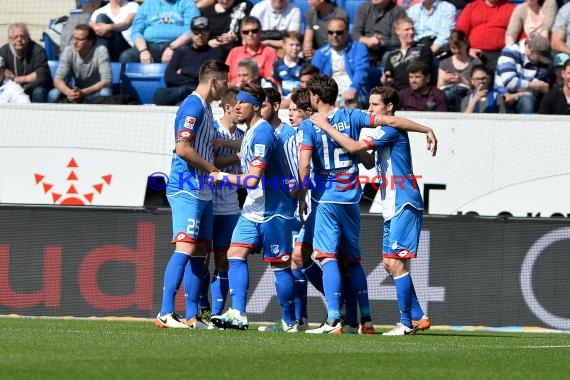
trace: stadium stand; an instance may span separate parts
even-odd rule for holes
[[[123,94],[135,96],[141,104],[152,104],[153,94],[156,89],[166,87],[164,79],[164,73],[168,64],[158,63],[149,63],[143,64],[130,62],[125,64],[124,71],[122,77],[123,81],[122,86],[123,90]]]

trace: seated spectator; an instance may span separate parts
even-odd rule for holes
[[[134,46],[126,50],[121,54],[119,59],[121,63],[132,62],[150,63],[155,62],[169,63],[174,51],[181,46],[187,45],[190,41],[190,21],[201,14],[195,4],[194,0],[145,0],[136,13],[132,26],[131,35]]]
[[[22,87],[11,79],[6,76],[6,72],[7,70],[4,59],[0,55],[0,104],[10,103],[17,104],[25,104],[30,103],[30,99]]]
[[[409,8],[417,4],[421,3],[422,0],[397,0],[395,1],[396,5],[397,5],[407,11]],[[470,1],[472,0],[467,0]]]
[[[548,39],[558,8],[555,0],[527,0],[523,3],[517,5],[510,18],[505,37],[505,46],[508,46],[523,39],[539,34]]]
[[[230,67],[229,78],[231,84],[235,84],[239,83],[237,70],[238,64],[243,58],[254,58],[258,64],[262,77],[267,78],[272,78],[273,74],[273,64],[277,61],[277,57],[275,49],[269,46],[262,45],[261,40],[261,24],[257,18],[251,16],[247,16],[240,21],[240,32],[242,39],[242,46],[238,46],[231,49],[225,63]]]
[[[262,0],[253,6],[250,15],[260,20],[262,31],[262,43],[277,49],[283,48],[283,33],[287,31],[301,32],[301,13],[300,8],[292,3],[288,0]]]
[[[570,54],[570,3],[566,3],[565,5],[560,8],[556,16],[554,24],[551,31],[552,50],[563,53]]]
[[[492,79],[491,74],[487,68],[481,64],[479,64],[472,67],[470,79],[472,89],[469,94],[462,99],[461,104],[461,112],[468,113],[506,113],[506,108],[503,96],[497,92],[493,90],[491,80]]]
[[[551,61],[551,52],[549,40],[539,35],[535,35],[534,37],[506,47],[502,51],[497,63],[497,68],[495,74],[495,89],[504,96],[508,113],[515,113],[526,114],[536,112],[541,96],[549,91],[548,74],[548,65]]]
[[[393,27],[394,21],[401,17],[407,16],[405,10],[397,5],[391,0],[369,0],[364,2],[359,6],[352,30],[351,34],[353,39],[362,43],[367,46],[369,53],[371,64],[375,66],[384,66],[382,59],[385,53],[397,48],[401,45],[397,36],[393,31]]]
[[[409,81],[409,86],[399,91],[401,103],[401,109],[408,111],[431,111],[446,112],[448,108],[444,93],[434,86],[430,85],[430,72],[431,68],[423,61],[417,60],[412,62],[408,65]]]
[[[261,75],[259,67],[256,60],[252,58],[243,58],[238,64],[237,68],[237,72],[238,80],[236,84],[239,86],[242,86],[247,83],[255,83],[259,85],[263,88],[276,88],[276,85],[269,79],[265,78]]]
[[[221,48],[211,48],[208,43],[210,33],[208,23],[208,19],[202,16],[198,16],[193,19],[191,23],[191,44],[176,49],[170,62],[168,63],[165,74],[165,81],[168,87],[156,90],[153,99],[153,103],[159,105],[176,105],[183,100],[195,90],[198,84],[200,68],[202,64],[208,60],[223,60],[224,53]]]
[[[445,59],[440,63],[438,71],[437,87],[444,92],[449,107],[449,111],[459,111],[461,99],[466,96],[470,89],[471,72],[474,65],[481,64],[481,60],[469,56],[469,40],[464,32],[456,30],[451,35],[449,44],[452,54],[452,56]]]
[[[99,96],[112,96],[111,82],[112,84],[111,67],[107,50],[104,46],[96,45],[96,35],[93,29],[84,23],[76,26],[73,32],[73,46],[68,46],[62,53],[54,81],[54,88],[48,93],[48,101],[56,104],[63,96],[69,103],[79,103],[85,100],[91,100]],[[70,87],[72,77],[74,81],[74,86]]]
[[[131,25],[140,5],[136,1],[122,0],[110,0],[108,4],[96,10],[92,15],[90,19],[90,24],[97,34],[99,43],[107,47],[111,61],[118,61],[121,53],[125,50],[133,46],[131,35]]]
[[[305,60],[298,57],[301,50],[301,35],[297,32],[288,32],[284,32],[283,43],[284,56],[275,63],[273,71],[273,77],[275,81],[279,86],[280,91],[283,97],[286,98],[290,95],[293,89],[300,86],[300,72]]]
[[[369,88],[368,83],[368,72],[369,62],[368,51],[365,45],[357,41],[352,40],[349,34],[349,26],[344,18],[333,17],[329,21],[327,30],[329,43],[318,49],[312,59],[311,63],[320,70],[321,73],[332,77],[338,85],[338,96],[337,101],[341,107],[353,108],[362,107],[367,104],[368,92]]]
[[[77,0],[77,3],[80,8],[71,12],[62,29],[60,37],[59,51],[63,52],[67,46],[73,46],[72,35],[76,26],[82,24],[89,24],[91,16],[95,11],[101,7],[102,0]]]
[[[457,10],[454,5],[446,1],[440,0],[423,0],[423,1],[410,7],[407,12],[408,16],[413,20],[416,33],[415,40],[430,46],[432,52],[435,56],[445,50],[448,44],[451,31],[455,29],[455,22]]]
[[[569,55],[565,53],[557,53],[553,58],[552,64],[552,68],[555,78],[554,85],[557,86],[563,86],[562,70],[566,62],[566,61],[570,59],[570,55]]]
[[[488,66],[490,70],[494,71],[498,57],[505,46],[505,36],[510,17],[516,5],[506,0],[475,0],[466,6],[460,14],[457,21],[456,29],[466,33],[471,44],[470,55],[479,58]]]
[[[541,101],[538,113],[540,114],[563,115],[570,115],[570,60],[566,60],[561,73],[563,81],[562,86],[554,86],[553,89],[548,92]]]
[[[5,76],[9,78],[19,85],[23,87],[26,94],[30,97],[32,102],[42,103],[47,102],[47,95],[49,91],[53,86],[50,72],[45,51],[40,45],[30,39],[30,35],[27,25],[23,23],[16,23],[9,26],[8,31],[9,42],[0,48],[0,57],[4,58],[5,69]]]
[[[412,62],[418,60],[424,61],[428,67],[432,66],[433,57],[429,46],[414,41],[415,31],[412,19],[406,16],[397,19],[394,23],[395,32],[399,39],[400,43],[400,48],[394,50],[389,53],[386,65],[381,78],[382,85],[390,85],[400,90],[408,86],[409,80],[408,65]]]
[[[328,21],[332,18],[344,18],[349,25],[348,13],[335,3],[330,0],[310,0],[311,8],[304,14],[305,25],[305,29],[303,41],[303,54],[306,60],[311,60],[316,50],[328,43],[327,26]]]
[[[241,44],[241,38],[239,32],[239,26],[242,19],[249,14],[253,6],[251,2],[247,0],[216,0],[218,1],[203,8],[201,12],[204,17],[208,18],[211,31],[209,45],[212,47],[223,47],[226,55],[232,48]]]

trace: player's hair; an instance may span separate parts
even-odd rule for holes
[[[246,68],[252,75],[255,78],[259,76],[260,72],[259,66],[257,62],[254,58],[249,57],[241,60],[238,64],[238,68],[241,67]]]
[[[299,41],[297,42],[302,42],[301,35],[298,31],[285,31],[283,34],[283,41],[285,41],[287,39],[293,39]]]
[[[408,16],[404,16],[397,18],[393,23],[393,25],[394,29],[398,28],[401,24],[405,23],[409,23],[413,25],[414,25],[414,23],[413,19]]]
[[[265,101],[266,95],[265,91],[264,90],[260,85],[256,83],[250,82],[251,83],[246,83],[241,86],[241,91],[247,92],[247,93],[251,95],[257,99],[262,103]]]
[[[224,73],[227,75],[229,72],[229,66],[224,63],[220,61],[214,60],[207,60],[201,65],[199,73],[199,83],[203,83],[206,82],[213,77],[217,77],[220,73]]]
[[[259,33],[261,33],[261,23],[259,19],[253,16],[248,16],[250,15],[246,16],[240,21],[240,31],[241,33],[241,29],[247,24],[256,24],[258,29],[259,29]]]
[[[421,73],[425,76],[429,76],[430,72],[430,68],[427,63],[421,60],[414,60],[408,64],[407,69],[408,73]]]
[[[327,75],[321,74],[317,74],[310,79],[308,83],[308,88],[311,94],[318,95],[322,102],[331,105],[335,104],[338,93],[338,86],[335,80]]]
[[[319,68],[309,63],[305,63],[301,68],[299,75],[299,77],[305,75],[310,75],[312,76],[320,73],[320,72]]]
[[[310,91],[305,88],[297,88],[293,90],[291,95],[290,100],[296,105],[298,109],[305,110],[311,110]]]
[[[474,77],[473,76],[476,71],[482,71],[486,73],[489,77],[491,77],[491,73],[490,71],[485,65],[481,64],[477,64],[473,66],[471,70],[470,77]]]
[[[459,47],[463,43],[469,51],[470,47],[470,42],[468,37],[466,33],[460,30],[454,30],[451,34],[449,40],[449,46]]]
[[[400,99],[398,91],[394,88],[390,86],[376,86],[370,90],[370,95],[379,95],[383,104],[387,105],[392,102],[393,107],[393,111],[399,110],[400,104]]]
[[[229,86],[228,89],[227,93],[222,96],[221,99],[221,104],[222,108],[225,104],[228,104],[233,107],[237,102],[236,97],[240,90],[240,88],[236,86]]]
[[[281,95],[278,91],[273,88],[267,87],[269,88],[263,88],[263,89],[265,93],[266,97],[272,105],[276,103],[280,103],[281,101]]]
[[[563,71],[564,69],[565,71],[566,67],[570,66],[570,59],[567,59],[563,66],[562,67]]]
[[[90,26],[86,24],[79,24],[74,27],[74,30],[78,30],[85,31],[87,34],[86,39],[92,41],[96,41],[97,37],[95,32],[93,28]]]
[[[12,30],[16,28],[19,28],[23,30],[25,35],[28,37],[30,37],[29,29],[27,25],[27,24],[21,22],[17,22],[9,25],[8,30],[8,35],[11,35]]]

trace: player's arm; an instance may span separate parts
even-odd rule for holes
[[[304,223],[307,212],[308,207],[307,206],[306,199],[307,191],[311,182],[310,178],[311,160],[312,155],[313,151],[311,147],[303,146],[299,153],[299,175],[301,183],[299,187],[298,197],[299,201],[299,214],[302,222]]]
[[[218,170],[215,166],[200,156],[193,146],[194,142],[192,136],[186,136],[185,137],[186,133],[179,133],[177,139],[175,150],[177,155],[184,159],[187,163],[196,168],[202,169],[206,172],[212,172]]]
[[[346,150],[350,153],[353,154],[370,149],[367,144],[363,141],[358,141],[354,140],[348,136],[340,132],[330,125],[326,116],[322,114],[318,113],[314,113],[310,118],[313,124],[322,130],[330,136]]]
[[[225,156],[221,156],[215,157],[214,162],[215,167],[220,168],[225,168],[234,164],[240,162],[240,158],[239,153],[236,153],[231,155]]]
[[[239,151],[241,150],[242,140],[242,139],[237,140],[219,139],[215,139],[213,145],[214,149],[221,148],[219,147],[224,147]]]
[[[359,162],[360,163],[367,169],[371,169],[375,167],[375,160],[374,155],[365,151],[359,151],[357,154]]]
[[[238,187],[242,187],[248,189],[252,189],[258,186],[265,171],[265,165],[260,163],[262,161],[257,158],[251,163],[248,173],[240,175],[236,175],[222,172],[211,172],[210,177],[214,179],[214,183],[221,182],[227,182]]]
[[[408,119],[400,117],[387,115],[376,115],[374,118],[374,126],[388,125],[394,128],[403,130],[409,132],[414,132],[425,133],[427,137],[427,149],[431,151],[433,157],[435,156],[437,151],[437,139],[432,129]]]

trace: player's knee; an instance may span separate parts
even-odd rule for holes
[[[225,252],[216,252],[214,255],[214,259],[215,269],[218,271],[227,272],[229,268],[229,263],[227,257],[227,253]]]

